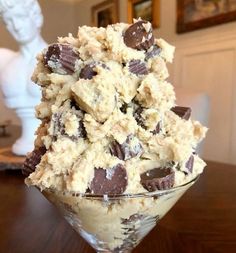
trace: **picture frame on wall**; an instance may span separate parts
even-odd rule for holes
[[[160,0],[128,0],[128,22],[131,23],[133,22],[133,19],[138,19],[139,17],[152,23],[153,28],[158,28],[160,25]]]
[[[106,0],[96,5],[92,6],[91,13],[91,22],[93,26],[100,27],[106,27],[107,25],[119,22],[119,11],[118,13],[119,3],[118,5],[119,0]]]
[[[204,28],[213,26],[236,20],[236,0],[177,0],[177,33],[184,33],[186,32]]]

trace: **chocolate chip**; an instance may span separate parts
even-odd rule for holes
[[[141,144],[138,139],[138,138],[131,134],[132,135],[129,135],[124,143],[120,144],[116,141],[113,141],[110,145],[110,153],[115,156],[119,158],[120,160],[124,160],[125,161],[130,159],[139,155],[143,152],[143,149]]]
[[[44,60],[45,64],[52,72],[60,74],[72,74],[75,72],[75,68],[76,60],[79,59],[79,55],[71,45],[67,44],[61,44],[57,43],[49,46],[44,56]]]
[[[125,115],[127,113],[128,105],[129,104],[125,103],[120,107],[121,113],[122,111]]]
[[[150,25],[150,29],[147,31],[145,27],[146,25],[148,28],[148,22],[146,21],[141,21],[143,20],[139,21],[138,21],[130,26],[125,32],[124,35],[124,42],[128,48],[129,47],[135,49],[142,50],[146,50],[150,48],[154,43],[154,37],[153,35],[151,26]]]
[[[191,174],[192,173],[194,161],[194,157],[192,154],[186,163],[185,166],[188,170]]]
[[[187,120],[190,118],[191,114],[191,108],[187,107],[176,106],[172,108],[171,107],[171,111],[172,111],[176,114],[181,118]]]
[[[91,80],[93,77],[97,75],[97,72],[93,69],[97,66],[95,65],[98,65],[106,69],[108,69],[108,67],[103,63],[98,62],[94,62],[89,64],[88,64],[84,66],[81,70],[79,77],[83,79]]]
[[[161,48],[159,46],[155,45],[153,45],[153,47],[149,49],[146,53],[146,55],[145,60],[147,61],[152,58],[160,54],[161,50]]]
[[[95,76],[97,75],[97,72],[95,71],[94,70],[95,65],[91,64],[90,64],[88,65],[87,65],[82,69],[81,70],[79,77],[83,79],[87,79],[90,80]]]
[[[146,75],[148,74],[148,70],[145,63],[140,60],[131,60],[128,64],[129,71],[134,74],[138,76],[141,75]]]
[[[174,171],[170,168],[155,168],[153,169],[148,171],[142,174],[141,175],[141,183],[145,189],[149,191],[150,192],[158,190],[164,190],[173,187],[174,183]]]
[[[94,175],[94,177],[90,185],[90,189],[93,194],[122,194],[125,190],[127,186],[127,174],[125,169],[123,165],[119,164],[114,167],[115,168],[109,169],[95,168]],[[110,171],[108,173],[108,170],[112,170]]]
[[[155,135],[159,133],[160,133],[161,129],[161,122],[157,122],[159,123],[155,126],[157,127],[152,131],[150,132],[154,134],[152,135]]]
[[[23,165],[23,167],[22,171],[23,175],[27,176],[28,177],[31,173],[35,171],[36,167],[40,162],[41,161],[41,157],[45,154],[47,150],[46,150],[45,146],[43,146],[38,148],[37,148],[32,151],[32,152],[28,154]]]
[[[144,123],[145,121],[141,114],[142,114],[142,113],[144,109],[138,102],[134,101],[133,104],[133,115],[138,125],[145,129],[146,129],[146,127]]]

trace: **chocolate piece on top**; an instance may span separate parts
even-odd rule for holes
[[[153,47],[149,49],[146,53],[146,55],[145,60],[147,61],[152,58],[160,54],[161,50],[161,48],[159,46],[155,45],[153,45]]]
[[[45,146],[41,146],[43,147],[36,148],[30,153],[27,156],[23,166],[22,173],[27,177],[33,172],[35,171],[36,167],[40,162],[42,157],[46,152],[47,151]]]
[[[125,169],[123,165],[119,164],[117,164],[114,168],[110,169],[95,168],[94,175],[94,177],[90,185],[90,191],[94,194],[99,194],[97,195],[104,194],[122,194],[125,190],[127,186],[127,174]],[[112,170],[108,172],[108,170]]]
[[[194,157],[195,156],[191,155],[185,165],[185,166],[188,170],[191,174],[193,170],[194,158]]]
[[[190,118],[191,114],[191,108],[187,107],[175,106],[176,107],[172,107],[171,110],[172,111],[176,114],[181,118],[187,120]]]
[[[148,70],[145,63],[140,60],[134,60],[136,59],[132,60],[128,63],[128,65],[129,71],[134,74],[138,76],[141,75],[146,75],[148,74]]]
[[[134,136],[133,135],[129,135],[124,143],[120,144],[116,141],[113,141],[110,145],[110,153],[115,156],[119,158],[121,160],[125,160],[125,161],[139,155],[143,152],[143,149],[141,144],[138,139]]]
[[[63,44],[57,43],[49,46],[45,54],[44,55],[44,60],[45,64],[52,72],[60,74],[72,74],[75,72],[75,68],[76,60],[79,59],[79,55],[70,44]]]
[[[144,173],[140,175],[141,179],[141,183],[145,189],[149,191],[150,192],[158,190],[164,190],[173,187],[174,183],[174,171],[170,168],[166,167],[168,168],[155,168]]]
[[[124,42],[126,45],[128,47],[139,50],[148,50],[154,43],[154,36],[153,36],[151,24],[149,22],[140,20],[133,24],[125,31],[124,36]]]

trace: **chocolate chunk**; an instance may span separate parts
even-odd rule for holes
[[[125,103],[120,107],[121,113],[122,111],[125,115],[127,113],[128,105],[129,104]]]
[[[133,111],[133,115],[138,125],[145,129],[146,129],[146,127],[144,123],[145,120],[144,119],[141,114],[142,114],[143,110],[144,110],[143,108],[138,102],[134,101],[133,105],[134,109]]]
[[[93,77],[97,75],[97,72],[94,70],[95,66],[99,65],[104,68],[106,69],[110,69],[103,63],[99,62],[94,62],[84,66],[81,70],[79,77],[83,79],[91,80]]]
[[[104,194],[122,194],[125,190],[127,186],[127,174],[125,169],[123,165],[119,164],[114,167],[115,168],[104,170],[106,169],[99,168],[95,168],[94,175],[94,177],[90,185],[90,189],[93,194],[99,194],[97,195]]]
[[[45,146],[43,146],[38,148],[37,148],[32,151],[32,152],[28,154],[23,165],[23,167],[22,171],[23,175],[27,176],[28,177],[31,173],[35,171],[36,167],[40,162],[41,161],[41,157],[45,154],[47,150],[46,150]]]
[[[142,174],[141,175],[141,183],[145,189],[149,191],[150,192],[158,190],[164,190],[173,187],[174,183],[174,171],[170,168],[155,168]]]
[[[191,114],[191,108],[187,107],[176,106],[170,109],[181,118],[187,120],[190,118]]]
[[[62,44],[56,43],[58,44],[53,44],[49,46],[44,56],[44,60],[45,64],[52,72],[60,74],[73,74],[75,71],[75,64],[77,59],[79,59],[79,55],[70,44]]]
[[[110,145],[110,153],[115,156],[119,158],[120,160],[124,160],[125,161],[130,159],[139,155],[143,152],[143,149],[141,144],[138,139],[134,135],[130,134],[132,135],[129,135],[124,143],[120,144],[116,141],[113,141]]]
[[[185,166],[188,170],[191,174],[192,173],[194,161],[194,157],[192,154],[186,163]]]
[[[83,123],[83,115],[84,115],[83,111],[79,110],[75,111],[77,112],[74,112],[77,119],[79,123],[78,129],[76,134],[71,136],[68,135],[65,130],[65,126],[63,120],[63,113],[61,112],[54,113],[52,116],[53,126],[53,140],[56,141],[58,137],[58,135],[66,136],[67,137],[74,141],[76,141],[79,137],[84,138],[86,138],[87,134],[86,130]]]
[[[152,28],[151,25],[149,30],[147,30],[149,25],[147,21],[141,21],[143,20],[139,21],[138,21],[130,26],[125,32],[124,35],[124,42],[126,45],[128,47],[139,50],[146,50],[150,48],[154,43],[154,37],[152,32]]]
[[[161,127],[161,122],[157,122],[159,123],[155,126],[157,127],[152,131],[150,132],[153,133],[155,135],[159,133],[160,133]]]
[[[97,75],[97,72],[95,71],[94,70],[95,65],[94,64],[90,64],[88,65],[87,65],[82,69],[81,70],[79,77],[83,79],[87,79],[91,80],[93,77]]]
[[[160,54],[161,50],[161,48],[159,46],[155,45],[153,45],[153,47],[149,49],[146,53],[146,55],[145,60],[147,61],[152,58]]]
[[[145,63],[140,60],[131,60],[128,64],[129,71],[134,74],[138,76],[141,75],[146,75],[148,74],[148,70]]]

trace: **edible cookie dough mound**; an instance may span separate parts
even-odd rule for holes
[[[169,76],[166,64],[173,61],[174,48],[162,39],[154,37],[151,24],[138,18],[132,25],[120,23],[101,28],[84,26],[79,27],[78,35],[74,38],[71,34],[46,48],[38,57],[38,64],[33,75],[33,80],[42,88],[42,101],[36,108],[36,116],[43,121],[37,132],[37,137],[35,143],[35,149],[26,160],[24,172],[28,177],[26,181],[28,185],[35,185],[42,190],[47,189],[58,191],[74,191],[80,193],[99,194],[103,195],[112,194],[128,194],[167,189],[187,182],[202,172],[205,164],[198,156],[195,150],[198,143],[205,137],[206,129],[200,123],[191,119],[191,109],[187,107],[180,107],[175,104],[175,93],[172,85],[165,80]],[[131,214],[124,218],[124,223],[129,221]]]

